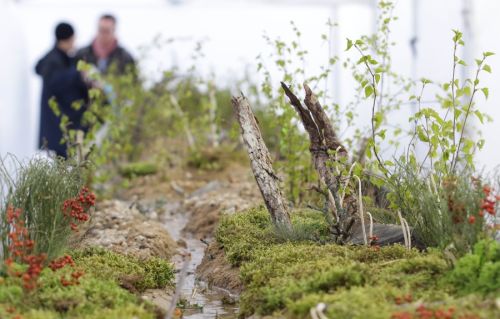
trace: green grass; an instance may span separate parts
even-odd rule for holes
[[[2,216],[1,221],[0,237],[3,245],[3,251],[7,252],[9,226],[6,221],[5,214],[6,209],[9,205],[22,209],[23,214],[30,239],[35,241],[34,254],[47,253],[49,260],[59,255],[67,246],[68,239],[71,234],[71,230],[69,225],[71,220],[65,217],[62,211],[62,206],[64,201],[77,195],[84,183],[82,169],[62,160],[52,160],[41,158],[36,158],[25,164],[17,163],[15,166],[17,170],[15,178],[6,174],[5,163],[0,161],[0,191],[8,190],[3,199],[0,195],[0,212]]]
[[[228,260],[232,265],[240,267],[240,275],[245,288],[240,298],[240,315],[244,318],[253,314],[303,318],[308,316],[310,308],[321,302],[327,303],[326,315],[331,318],[390,318],[396,312],[405,311],[414,314],[419,302],[434,310],[453,306],[460,315],[475,314],[482,318],[490,318],[497,311],[494,300],[498,293],[498,279],[490,269],[500,264],[494,248],[483,254],[491,257],[483,263],[489,270],[485,276],[487,290],[472,287],[466,294],[457,282],[461,277],[451,275],[460,267],[461,259],[454,270],[437,249],[424,252],[408,250],[399,245],[383,247],[379,250],[363,246],[341,246],[326,242],[328,228],[321,213],[310,211],[299,211],[292,214],[293,236],[285,236],[276,233],[265,208],[257,208],[222,218],[215,237],[224,249]],[[396,299],[411,295],[411,301],[398,306]],[[469,281],[482,276],[478,274]]]
[[[68,266],[54,272],[48,268],[44,269],[39,279],[39,287],[31,292],[25,293],[21,287],[19,279],[6,276],[0,278],[0,318],[9,318],[6,312],[8,308],[15,308],[17,314],[21,314],[23,318],[89,318],[124,319],[129,318],[148,319],[156,318],[156,309],[151,304],[141,301],[136,294],[148,288],[162,288],[173,284],[173,269],[171,264],[166,261],[154,258],[146,261],[140,261],[136,259],[100,249],[93,248],[71,253],[76,264],[76,269]],[[63,287],[60,282],[61,275],[68,277],[74,269],[82,270],[86,273],[81,277],[79,285]]]

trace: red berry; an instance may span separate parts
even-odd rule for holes
[[[474,224],[475,222],[475,216],[471,215],[472,216],[469,216],[468,220],[469,224]]]

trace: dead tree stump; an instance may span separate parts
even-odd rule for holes
[[[232,98],[232,102],[235,114],[241,130],[241,134],[249,156],[253,173],[270,215],[275,226],[287,229],[291,229],[291,223],[289,214],[285,200],[279,187],[279,179],[273,170],[271,158],[267,147],[263,139],[258,125],[247,98],[242,96]]]
[[[297,112],[304,127],[309,136],[310,142],[310,150],[314,166],[319,175],[321,180],[326,186],[329,192],[330,201],[334,201],[329,205],[334,210],[332,213],[336,222],[333,225],[333,230],[339,242],[346,242],[351,235],[353,226],[355,221],[356,207],[356,198],[348,193],[342,202],[339,195],[340,183],[340,176],[336,176],[332,167],[333,158],[332,154],[336,154],[336,158],[347,158],[348,152],[341,143],[336,134],[327,115],[320,104],[317,98],[306,84],[304,84],[305,94],[304,104],[306,108],[286,84],[281,81],[281,85],[291,104]]]

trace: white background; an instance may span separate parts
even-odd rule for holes
[[[294,21],[303,34],[303,45],[312,52],[306,68],[313,70],[328,58],[328,47],[320,40],[320,34],[329,32],[325,23],[332,14],[332,7],[324,5],[312,5],[315,1],[301,1],[307,5],[281,4],[287,1],[227,1],[193,0],[177,6],[162,0],[34,0],[16,1],[0,0],[0,156],[12,151],[22,158],[34,154],[38,129],[40,81],[33,72],[34,64],[53,44],[53,28],[60,20],[71,22],[76,28],[78,46],[88,44],[92,39],[99,14],[110,12],[118,17],[120,42],[138,58],[142,55],[140,47],[151,45],[154,38],[161,34],[164,39],[172,37],[180,39],[177,44],[165,47],[141,63],[148,76],[155,77],[162,70],[173,65],[185,68],[190,64],[190,51],[195,40],[207,40],[204,46],[205,58],[200,66],[204,73],[214,72],[219,82],[226,83],[243,76],[246,70],[255,70],[255,57],[266,48],[262,36],[265,31],[273,38],[280,35],[285,39],[291,36],[290,20]],[[462,0],[419,0],[417,79],[424,76],[439,81],[448,81],[451,73],[452,59],[451,29],[463,29]],[[482,129],[487,144],[478,157],[479,165],[490,169],[499,164],[500,111],[499,104],[500,63],[497,54],[489,62],[494,74],[484,76],[482,84],[490,88],[490,99],[486,102],[480,96],[478,104],[494,118],[494,122],[486,125]],[[485,51],[500,52],[500,0],[474,0],[472,13],[473,41],[470,51],[475,58]],[[399,19],[392,29],[392,39],[398,43],[392,53],[396,70],[410,76],[412,68],[411,53],[409,42],[412,36],[412,0],[399,0],[395,14]],[[369,7],[345,1],[337,12],[339,27],[338,52],[344,56],[345,37],[353,38],[370,32],[373,27],[372,12]],[[336,100],[340,103],[347,103],[352,95],[353,83],[347,71],[340,71]],[[366,114],[360,120],[360,126],[368,120]],[[359,113],[368,114],[368,110],[360,109]],[[402,118],[408,115],[402,112]]]

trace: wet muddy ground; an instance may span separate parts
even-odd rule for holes
[[[163,223],[169,231],[172,238],[182,245],[178,250],[178,254],[174,256],[173,261],[177,271],[176,282],[180,281],[180,276],[186,276],[182,279],[181,296],[181,301],[184,305],[184,313],[183,318],[198,319],[227,318],[236,318],[238,310],[233,301],[238,297],[221,288],[214,287],[210,287],[204,282],[197,279],[196,269],[200,264],[204,256],[207,245],[193,234],[187,231],[183,231],[190,218],[190,213],[181,211],[174,211],[168,216],[164,216]],[[182,269],[187,262],[187,266],[183,271]]]

